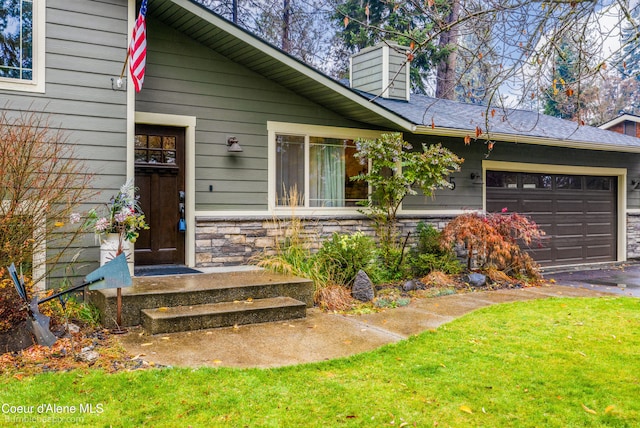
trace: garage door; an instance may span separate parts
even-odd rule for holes
[[[524,173],[518,172],[486,171],[486,206],[488,212],[498,212],[505,208],[509,211],[526,214],[533,219],[546,234],[542,248],[533,248],[529,251],[536,261],[544,266],[552,266],[613,261],[617,259],[616,235],[617,231],[617,179],[613,177]]]

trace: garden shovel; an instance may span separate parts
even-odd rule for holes
[[[41,300],[34,296],[30,303],[27,297],[24,283],[19,277],[13,263],[9,268],[9,272],[18,293],[21,298],[25,303],[29,315],[27,323],[31,331],[34,335],[38,344],[48,346],[52,346],[57,339],[51,332],[49,328],[50,324],[50,318],[40,313],[38,306],[40,304],[88,286],[90,290],[109,288],[118,288],[132,286],[132,281],[128,268],[125,255],[121,254],[102,266],[87,275],[84,283],[77,285],[56,293]]]

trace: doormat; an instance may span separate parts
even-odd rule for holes
[[[134,272],[134,276],[138,277],[141,276],[156,276],[173,275],[194,274],[198,274],[202,273],[201,271],[191,268],[185,266],[175,265],[158,265],[154,266],[143,266],[135,267]]]

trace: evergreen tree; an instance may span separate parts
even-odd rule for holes
[[[632,8],[630,11],[631,20],[627,21],[622,27],[621,32],[621,43],[622,47],[619,53],[616,57],[618,70],[623,78],[634,77],[640,81],[640,30],[639,26],[640,22],[640,4]]]
[[[578,81],[578,55],[574,47],[567,40],[563,40],[561,43],[554,61],[551,86],[544,93],[544,114],[559,117],[565,119],[574,119],[579,111],[578,99],[575,88]]]
[[[438,38],[433,33],[446,24],[450,14],[450,2],[439,0],[431,10],[430,14],[413,2],[393,2],[382,0],[370,0],[366,2],[359,0],[338,1],[333,19],[343,27],[338,36],[351,55],[366,47],[372,46],[383,40],[395,41],[403,46],[420,46],[411,60],[410,74],[412,90],[417,93],[427,93],[426,82],[431,70],[435,70],[437,65],[447,58],[454,48],[452,45],[439,45]]]

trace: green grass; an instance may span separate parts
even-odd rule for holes
[[[399,343],[346,359],[277,369],[162,369],[120,373],[109,375],[97,371],[42,374],[20,380],[3,377],[0,382],[0,403],[13,406],[47,404],[66,406],[94,405],[101,413],[64,413],[27,416],[48,426],[69,426],[71,422],[87,426],[187,426],[358,427],[362,426],[475,427],[583,427],[587,426],[626,427],[640,426],[640,299],[622,298],[550,299],[493,306],[470,314],[440,328]],[[10,416],[3,410],[1,425],[6,424]]]

